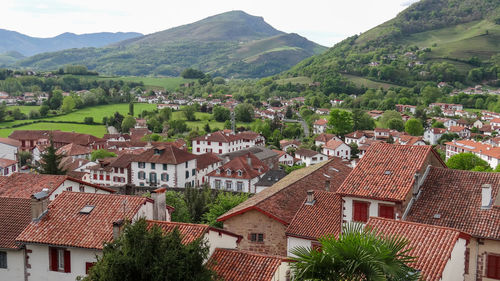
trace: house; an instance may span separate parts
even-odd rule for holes
[[[56,153],[59,155],[63,155],[67,157],[71,157],[74,159],[89,159],[91,155],[92,150],[88,147],[82,146],[74,143],[70,143],[59,148]]]
[[[308,190],[320,190],[335,191],[341,184],[352,169],[348,166],[348,162],[336,157],[322,163],[294,171],[273,185],[258,193],[219,217],[218,221],[224,222],[224,229],[242,235],[243,239],[239,245],[239,249],[284,256],[287,254],[287,238],[285,234],[288,226],[301,206]]]
[[[238,157],[246,155],[250,153],[256,157],[259,160],[265,164],[271,169],[280,169],[279,162],[279,154],[271,149],[259,146],[252,147],[233,152],[222,154],[217,156],[225,161],[231,160]]]
[[[459,135],[460,138],[466,138],[464,139],[470,138],[471,131],[466,127],[458,126],[452,126],[448,128],[448,132],[450,133],[454,133],[458,135]]]
[[[431,103],[429,106],[430,109],[434,109],[432,108],[437,107],[441,108],[442,111],[449,110],[457,111],[458,110],[463,110],[463,105],[459,104],[455,104],[437,103]]]
[[[159,110],[166,108],[169,108],[173,110],[178,110],[180,109],[180,105],[178,104],[158,104],[157,107],[158,111]]]
[[[159,145],[153,148],[149,149],[138,155],[134,156],[131,162],[131,183],[137,186],[150,186],[173,187],[191,187],[195,186],[196,180],[196,167],[197,157],[189,152],[179,149],[171,145],[166,144],[164,145]]]
[[[456,229],[404,221],[399,221],[391,219],[371,217],[365,226],[380,235],[402,237],[408,241],[408,247],[409,251],[404,254],[416,257],[416,261],[408,265],[420,272],[423,280],[436,281],[449,281],[464,280],[465,266],[466,262],[466,245],[469,244],[470,235]]]
[[[300,148],[302,149],[295,150],[295,157],[298,158],[307,166],[313,165],[327,160],[329,158],[325,155],[317,152],[313,150]]]
[[[494,169],[496,168],[499,163],[500,159],[500,147],[498,147],[484,143],[472,140],[454,140],[451,142],[446,142],[446,161],[452,156],[461,153],[465,153],[469,152],[474,154],[484,160]]]
[[[130,154],[123,154],[118,157],[107,158],[98,160],[96,165],[91,166],[86,169],[89,173],[90,182],[97,185],[102,186],[122,186],[131,183],[132,174],[131,167],[131,163],[136,155]]]
[[[9,138],[0,138],[0,158],[13,160],[17,160],[17,156],[19,151],[20,146],[21,148],[21,144],[19,141]]]
[[[219,167],[223,165],[223,161],[216,155],[212,153],[204,153],[206,154],[196,155],[196,186],[202,186],[209,183],[208,177],[207,175]]]
[[[316,109],[315,113],[321,115],[329,115],[330,113],[330,109],[326,108],[320,108]]]
[[[287,258],[273,255],[266,255],[259,253],[244,251],[229,249],[216,249],[214,253],[207,262],[207,266],[214,271],[221,280],[242,281],[258,280],[261,281],[285,281],[290,280],[289,262]]]
[[[446,128],[450,128],[452,126],[457,126],[458,124],[456,120],[455,119],[445,118],[435,118],[436,121],[439,122],[443,123]]]
[[[288,151],[288,149],[295,149],[295,150],[299,148],[302,144],[300,141],[296,140],[280,140],[280,146],[282,151]]]
[[[287,256],[292,256],[291,251],[295,248],[301,246],[311,248],[320,246],[318,239],[326,235],[331,235],[338,237],[341,231],[342,221],[342,198],[338,193],[321,190],[309,190],[305,199],[286,230],[287,242]]]
[[[475,120],[472,125],[472,127],[477,128],[479,129],[483,127],[483,125],[484,125],[482,121],[478,119],[479,120]]]
[[[444,134],[448,131],[447,130],[443,128],[430,128],[425,131],[423,136],[423,140],[427,142],[431,145],[435,145],[438,144],[438,141],[442,136]]]
[[[147,135],[151,134],[152,132],[147,128],[131,128],[129,131],[131,141],[140,141]]]
[[[416,112],[416,106],[410,105],[408,105],[396,104],[396,111],[397,111],[401,113],[408,112],[412,114],[415,114]]]
[[[405,145],[426,145],[421,136],[420,136],[401,135],[400,136],[397,141],[396,144]]]
[[[328,141],[333,140],[341,141],[341,139],[337,137],[337,136],[333,134],[322,133],[315,137],[315,146],[317,147],[324,146]]]
[[[50,139],[52,139],[55,148],[57,149],[65,145],[73,143],[93,149],[100,149],[105,147],[106,140],[96,137],[92,135],[69,132],[64,132],[57,130],[47,131],[49,130],[15,130],[9,136],[9,138],[19,141],[21,143],[20,150],[25,151],[31,151],[39,144],[48,144]]]
[[[327,129],[328,124],[328,120],[326,119],[319,119],[315,121],[313,125],[313,132],[314,134],[318,134],[325,133]]]
[[[367,114],[371,116],[372,118],[376,120],[381,117],[384,112],[385,111],[377,110],[370,110],[372,111],[368,111]]]
[[[353,132],[345,135],[345,143],[349,145],[354,144],[360,146],[361,143],[367,139],[367,137],[364,131],[362,131],[358,130],[358,131]]]
[[[19,170],[18,163],[16,160],[7,159],[3,158],[0,158],[0,176],[9,176],[18,171]]]
[[[122,134],[119,133],[115,134],[104,134],[103,139],[107,141],[108,145],[109,143],[110,142],[119,142],[130,141],[130,135],[128,134]]]
[[[163,196],[154,196],[155,200],[143,197],[122,195],[71,192],[65,191],[47,206],[48,194],[44,192],[35,194],[32,199],[36,205],[31,212],[32,222],[16,237],[16,242],[24,245],[26,258],[25,275],[25,280],[75,280],[77,276],[85,276],[96,261],[96,256],[100,256],[105,243],[111,241],[116,238],[120,231],[120,226],[127,220],[134,221],[140,218],[170,220]]]
[[[281,170],[269,170],[269,171],[265,173],[255,185],[256,190],[256,194],[271,186],[286,176],[287,174],[285,171]]]
[[[338,140],[330,140],[323,146],[322,151],[323,154],[328,156],[329,158],[330,156],[339,157],[345,159],[350,159],[351,157],[351,147],[347,145],[343,142]]]
[[[411,199],[413,191],[421,184],[421,180],[429,166],[447,167],[438,154],[429,146],[397,145],[382,143],[372,145],[337,191],[342,196],[343,204],[343,222],[349,222],[353,221],[367,223],[369,216],[382,217],[394,219],[401,219]]]
[[[257,193],[256,187],[255,185],[265,173],[269,170],[268,166],[258,159],[255,155],[248,153],[248,154],[237,157],[217,168],[207,175],[210,186],[214,189],[221,189],[229,191],[247,192],[252,193]]]
[[[280,165],[294,166],[294,157],[284,151],[280,150],[272,150],[276,153],[277,153],[279,158],[278,159]]]
[[[390,138],[391,134],[390,129],[380,128],[375,128],[373,132],[374,132],[374,135],[375,139],[379,139],[386,140]]]
[[[64,191],[76,191],[84,193],[94,193],[105,194],[114,193],[114,190],[99,186],[63,175],[30,174],[26,173],[15,173],[7,177],[0,177],[0,196],[14,198],[30,198],[34,194],[45,190],[49,196],[49,200],[53,200]]]
[[[28,198],[16,198],[0,197],[0,226],[0,280],[24,280],[24,268],[25,254],[22,245],[16,243],[15,239],[31,221],[31,200]]]
[[[465,278],[459,280],[499,280],[500,270],[500,174],[494,173],[474,172],[431,167],[429,172],[420,189],[419,194],[415,199],[405,219],[409,221],[444,227],[453,227],[472,236],[467,246],[465,257]]]
[[[236,151],[255,146],[265,146],[265,138],[259,134],[249,131],[236,134],[232,132],[218,131],[206,135],[195,138],[192,142],[192,150],[194,154],[201,154],[209,152],[211,153],[222,154]]]

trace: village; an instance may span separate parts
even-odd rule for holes
[[[248,280],[291,280],[290,259],[296,247],[321,248],[318,240],[326,235],[340,236],[344,224],[357,222],[388,235],[399,235],[408,239],[412,254],[418,258],[412,266],[428,280],[497,280],[500,261],[500,173],[495,173],[500,157],[500,114],[486,111],[477,114],[466,111],[458,104],[432,103],[427,111],[441,110],[441,115],[428,122],[441,122],[442,126],[427,126],[422,136],[413,136],[405,132],[383,128],[353,131],[342,136],[333,134],[328,109],[314,109],[320,118],[313,123],[310,131],[314,146],[305,146],[300,139],[281,139],[278,146],[272,144],[260,133],[247,130],[236,130],[233,119],[232,129],[219,130],[196,137],[189,143],[180,138],[171,142],[145,140],[145,136],[153,134],[139,117],[129,133],[109,133],[101,137],[73,132],[16,130],[6,138],[0,138],[0,230],[0,280],[74,280],[79,276],[85,276],[103,250],[103,245],[117,238],[125,220],[134,221],[144,217],[149,225],[157,225],[167,232],[177,228],[185,237],[205,239],[210,249],[207,263],[220,276],[229,278],[236,273]],[[204,187],[219,191],[251,194],[250,198],[216,218],[224,227],[171,221],[176,209],[165,202],[165,191]],[[471,152],[488,163],[491,173],[449,169],[445,162],[455,154]],[[303,105],[304,97],[281,102],[280,108],[265,104],[266,110],[255,110],[255,118],[285,121],[287,108],[296,104]],[[167,104],[151,98],[142,101],[156,103],[158,109],[168,107],[176,111],[183,105],[195,102],[234,108],[239,102],[228,97],[223,103],[219,100],[173,100]],[[39,174],[35,168],[52,148],[61,160],[59,167],[66,175]],[[416,106],[398,104],[395,109],[405,121],[415,115]],[[113,154],[92,160],[92,152],[103,150]],[[383,115],[384,111],[373,110],[366,113],[376,120]],[[19,154],[31,154],[30,163],[22,165]],[[443,140],[442,136],[454,134],[453,138]],[[294,167],[293,171],[285,171],[285,167]],[[341,104],[341,100],[334,100],[332,104]]]

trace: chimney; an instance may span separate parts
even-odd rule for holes
[[[118,238],[121,233],[121,227],[123,226],[124,222],[123,220],[119,220],[115,222],[113,222],[113,240],[119,239]]]
[[[227,155],[225,156],[224,157],[224,164],[228,163],[230,161],[230,157]]]
[[[31,212],[32,220],[34,221],[38,220],[46,213],[49,202],[49,198],[48,189],[44,188],[41,192],[36,193],[31,196]]]
[[[329,181],[325,181],[325,189],[326,191],[330,191],[330,181],[328,180]]]
[[[483,184],[482,187],[482,193],[481,208],[483,209],[487,209],[491,208],[492,196],[492,189],[491,184]]]
[[[415,179],[413,189],[413,196],[417,196],[419,192],[419,187],[420,173],[416,172],[418,173],[415,173],[414,178]]]
[[[166,188],[160,188],[151,192],[151,197],[154,201],[153,210],[153,220],[167,221],[167,216],[166,199],[165,194]]]
[[[250,156],[251,155],[247,155],[247,162],[250,167],[252,167],[252,160]]]
[[[307,192],[306,205],[313,205],[315,203],[314,192],[313,190],[308,190]]]

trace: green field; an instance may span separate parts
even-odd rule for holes
[[[357,87],[364,86],[370,88],[378,89],[379,88],[388,89],[392,87],[401,87],[401,86],[393,84],[374,81],[361,77],[353,75],[347,74],[342,74],[342,76],[343,76],[354,83]]]
[[[15,128],[0,129],[0,137],[6,137],[10,135],[14,130],[59,130],[63,131],[90,134],[98,137],[102,137],[106,133],[106,129],[104,125],[89,125],[79,124],[57,123],[36,123],[24,126]]]
[[[290,83],[293,84],[309,84],[313,82],[313,81],[311,78],[303,76],[299,76],[301,77],[296,77],[281,79],[274,81],[278,84],[282,85]]]
[[[22,113],[27,114],[32,110],[39,110],[40,108],[40,106],[9,106],[8,105],[7,110],[13,110],[17,108],[19,108]]]
[[[91,107],[81,109],[68,114],[49,118],[44,118],[44,120],[64,121],[79,122],[83,122],[85,117],[93,117],[95,122],[101,122],[104,117],[110,116],[117,112],[123,115],[127,115],[129,110],[129,104],[113,104],[111,105],[102,105]],[[157,104],[138,103],[134,103],[134,115],[137,116],[144,110],[152,110],[156,109]]]

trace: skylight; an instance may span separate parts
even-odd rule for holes
[[[386,175],[391,175],[391,171],[387,170],[383,173]]]
[[[83,207],[80,211],[81,214],[90,214],[92,210],[93,210],[95,206],[91,205],[87,205]]]

